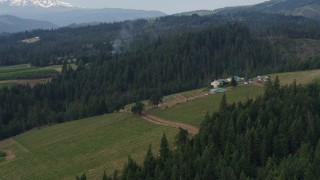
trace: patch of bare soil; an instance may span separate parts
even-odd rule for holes
[[[147,112],[143,112],[141,116],[142,116],[142,118],[146,120],[155,124],[161,125],[172,126],[170,127],[181,128],[187,130],[188,130],[188,132],[194,135],[198,133],[199,132],[199,128],[188,124],[177,122],[175,122],[164,119],[157,117],[151,115],[146,113]]]
[[[6,160],[11,160],[15,158],[16,156],[16,155],[12,149],[13,146],[16,145],[20,146],[25,152],[29,152],[29,150],[21,145],[20,143],[11,138],[9,139],[5,139],[7,140],[0,141],[0,151],[6,153]]]
[[[11,150],[0,150],[5,153],[6,153],[6,160],[11,160],[15,158],[16,156],[16,154]]]

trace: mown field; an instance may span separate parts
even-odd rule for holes
[[[161,138],[165,131],[170,143],[173,145],[173,140],[178,131],[177,129],[165,126],[155,125],[128,113],[118,113],[94,117],[53,126],[25,133],[13,138],[15,142],[10,148],[16,153],[16,157],[9,161],[4,161],[0,162],[0,179],[33,179],[75,179],[75,176],[83,173],[87,174],[88,179],[101,179],[105,169],[110,175],[116,168],[121,170],[129,154],[135,159],[142,163],[150,142],[152,144],[153,152],[157,155]],[[6,141],[1,141],[0,146],[5,147]]]
[[[169,107],[173,106],[177,104],[183,103],[187,101],[196,99],[197,98],[205,96],[208,92],[208,89],[206,88],[200,88],[202,89],[197,89],[189,91],[183,92],[178,93],[169,95],[163,97],[162,102],[160,105],[160,106],[165,107]],[[149,100],[143,100],[142,102],[145,106],[146,109],[152,108],[154,107],[149,106],[148,101]],[[125,111],[129,112],[134,104],[134,103],[130,104],[129,104],[126,106],[124,108]]]
[[[216,94],[207,96],[184,103],[178,104],[172,107],[163,109],[162,108],[154,109],[149,110],[149,113],[156,116],[174,121],[183,122],[189,124],[194,125],[199,127],[206,113],[212,113],[218,110],[223,94],[224,93]],[[229,88],[226,93],[228,103],[230,103],[247,100],[249,98],[253,98],[263,93],[264,89],[263,87],[252,85],[240,85],[235,88]]]
[[[100,179],[105,169],[110,175],[116,168],[121,170],[129,154],[141,163],[144,157],[149,144],[151,143],[153,148],[154,153],[158,153],[161,136],[165,131],[172,147],[174,138],[178,131],[177,129],[165,126],[155,125],[129,113],[116,113],[114,114],[104,115],[71,122],[31,131],[20,135],[11,139],[9,145],[4,141],[0,142],[0,149],[11,150],[15,153],[16,157],[11,160],[0,160],[0,179],[74,179],[76,176],[86,172],[88,179]],[[206,95],[209,90],[204,88],[175,94],[164,97],[164,101],[160,108],[156,109],[148,109],[149,113],[158,117],[174,121],[182,122],[197,126],[200,126],[206,113],[212,113],[218,110],[223,94]],[[240,85],[235,88],[228,88],[226,94],[228,103],[243,101],[256,97],[264,92],[264,87],[252,85]],[[272,78],[279,77],[282,84],[292,83],[295,78],[298,84],[307,84],[320,77],[320,70],[314,70],[312,71],[294,72],[275,74],[270,75]]]
[[[166,119],[174,121],[183,122],[189,124],[194,125],[199,127],[204,117],[207,112],[212,113],[218,110],[223,94],[216,94],[208,96],[203,96],[200,98],[191,101],[179,103],[171,107],[165,109],[161,108],[153,109],[149,110],[150,114]],[[281,84],[284,85],[289,84],[296,80],[297,84],[302,84],[302,85],[310,83],[315,80],[320,78],[320,70],[310,70],[308,71],[291,72],[272,74],[270,75],[273,80],[278,75]],[[265,88],[253,85],[240,85],[233,89],[229,89],[226,93],[228,103],[232,103],[241,101],[245,101],[248,97],[253,98],[263,93],[264,89]],[[167,96],[164,98],[164,102],[168,104],[171,101],[177,101],[179,98],[183,100],[189,97],[196,96],[200,94],[200,93],[204,94],[206,89],[200,89]],[[162,107],[165,105],[161,105]]]
[[[33,67],[27,64],[22,64],[24,65],[6,66],[0,67],[0,80],[4,80],[23,79],[31,79],[44,78],[51,77],[58,74],[58,66],[51,66],[43,68],[35,67]]]
[[[283,85],[292,83],[295,79],[297,83],[298,84],[302,84],[302,85],[310,83],[315,80],[318,79],[320,79],[320,70],[309,70],[311,71],[306,71],[290,72],[274,74],[271,75],[272,80],[273,79],[277,76],[278,76],[281,84]]]

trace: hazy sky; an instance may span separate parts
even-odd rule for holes
[[[159,10],[166,13],[170,14],[180,12],[190,11],[194,10],[207,9],[211,10],[223,7],[231,6],[246,5],[250,5],[262,2],[267,0],[64,0],[65,2],[69,2],[75,5],[90,8],[125,8],[130,9],[153,10]]]

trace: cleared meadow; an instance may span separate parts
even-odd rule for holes
[[[206,113],[212,113],[218,110],[222,97],[224,93],[216,94],[201,97],[194,100],[179,104],[169,108],[158,108],[149,110],[148,112],[153,115],[164,119],[168,119],[174,121],[181,122],[197,126],[199,127]],[[235,88],[228,88],[228,91],[226,91],[227,101],[228,103],[232,103],[240,101],[244,101],[249,98],[253,98],[263,93],[264,89],[265,88],[253,85],[240,85]]]
[[[34,67],[28,64],[21,64],[23,65],[5,66],[0,67],[0,88],[5,87],[9,87],[16,84],[28,84],[33,85],[41,83],[45,83],[49,81],[53,77],[57,75],[61,71],[62,67],[61,65],[57,65],[45,67],[44,68]]]
[[[44,78],[51,77],[58,74],[57,67],[58,66],[47,67],[45,68],[33,67],[27,64],[23,64],[25,65],[8,66],[0,67],[0,80],[4,80],[23,79],[31,79]]]
[[[88,179],[101,179],[105,169],[110,175],[116,169],[121,170],[125,163],[129,155],[141,163],[145,157],[149,144],[152,144],[153,153],[158,154],[160,141],[163,134],[165,132],[170,143],[173,145],[173,140],[179,129],[170,127],[155,125],[131,114],[125,113],[116,113],[114,114],[104,115],[66,123],[28,132],[13,138],[15,142],[10,148],[16,153],[16,157],[9,161],[4,161],[0,162],[0,179],[74,179],[76,175],[79,175],[83,173],[87,174]]]
[[[196,90],[180,93],[164,97],[164,102],[159,108],[151,109],[147,112],[153,115],[161,118],[179,122],[181,122],[197,126],[199,127],[205,116],[207,112],[210,114],[218,110],[223,94],[215,94],[207,96],[202,96],[209,91],[205,89]],[[308,71],[291,72],[272,74],[270,75],[273,80],[278,75],[281,84],[286,85],[292,83],[295,79],[297,83],[302,85],[310,83],[315,80],[320,79],[320,70],[310,70]],[[254,98],[260,95],[264,92],[264,87],[256,86],[251,84],[249,85],[240,85],[235,88],[228,88],[228,91],[224,94],[226,94],[228,103],[236,103],[240,101],[244,101],[250,98]],[[164,108],[167,104],[173,104],[173,107]],[[199,97],[194,99],[188,100],[189,97]]]
[[[61,124],[45,128],[33,130],[10,139],[11,144],[6,141],[0,141],[0,149],[13,151],[16,157],[11,160],[0,160],[0,179],[74,179],[76,176],[86,172],[88,179],[101,179],[105,169],[109,175],[116,169],[121,170],[129,154],[140,163],[142,162],[149,144],[152,144],[153,151],[156,155],[159,150],[159,146],[162,135],[165,132],[172,148],[175,135],[179,132],[176,128],[153,124],[129,113],[114,113]],[[148,109],[148,113],[167,120],[181,122],[197,126],[199,127],[206,113],[212,113],[218,110],[223,94],[224,93],[208,95],[208,89],[204,88],[175,94],[164,97],[163,103],[158,109]],[[264,93],[264,87],[251,84],[249,85],[240,85],[234,88],[229,88],[226,93],[228,103],[235,103],[259,96]],[[306,84],[320,78],[320,70],[313,70],[311,71],[293,72],[274,74],[271,75],[272,79],[278,76],[282,85],[292,83],[294,79],[300,84]],[[130,105],[127,105],[126,110],[130,110]],[[2,69],[3,72],[8,70]]]
[[[295,79],[297,83],[298,84],[302,84],[302,85],[310,83],[315,80],[318,79],[320,79],[320,70],[311,70],[309,71],[305,71],[291,72],[272,74],[271,77],[273,79],[277,76],[278,76],[281,84],[284,85],[292,83]]]

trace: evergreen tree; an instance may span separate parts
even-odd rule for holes
[[[115,180],[119,180],[120,179],[119,176],[119,171],[117,170],[115,170],[113,174],[113,175],[112,179]]]
[[[103,180],[108,180],[108,175],[107,177],[106,171],[104,171],[103,178]]]
[[[76,176],[76,180],[86,180],[87,178],[86,179],[86,174],[84,172],[84,174],[80,176]]]
[[[169,145],[165,134],[164,132],[162,139],[161,138],[160,151],[160,157],[162,161],[165,161],[169,156],[170,151],[169,149]]]
[[[160,95],[160,93],[156,93],[152,95],[149,99],[149,105],[154,106],[158,106],[161,102],[162,104],[163,97],[164,96]]]
[[[231,85],[232,87],[236,87],[238,84],[234,76],[233,78],[232,76],[231,81]]]
[[[188,131],[184,129],[180,128],[179,127],[179,132],[175,138],[176,140],[176,144],[180,146],[186,144],[188,139]]]
[[[272,85],[266,89],[270,96],[267,93],[259,98],[235,105],[227,106],[225,96],[220,110],[212,115],[207,115],[201,126],[199,134],[186,143],[170,152],[167,141],[164,134],[162,139],[159,159],[155,161],[154,170],[154,178],[158,177],[161,179],[174,179],[178,178],[183,179],[319,179],[319,159],[320,135],[317,131],[320,113],[319,109],[320,103],[320,84],[307,87],[291,85],[282,87]]]
[[[150,143],[149,147],[146,157],[144,161],[142,170],[142,174],[145,179],[151,179],[155,177],[154,175],[156,166],[156,161],[152,153],[151,145]]]
[[[273,84],[275,90],[279,90],[280,86],[280,83],[279,78],[277,75],[276,77]]]
[[[315,149],[313,164],[314,173],[316,177],[320,177],[320,170],[319,172],[320,166],[320,140],[319,140],[317,145]]]
[[[131,111],[132,113],[141,115],[144,109],[144,104],[143,103],[139,101],[138,103],[137,101],[131,109]]]
[[[224,94],[220,103],[220,108],[218,109],[222,112],[223,112],[227,111],[228,107],[228,106],[226,98],[226,94]]]

